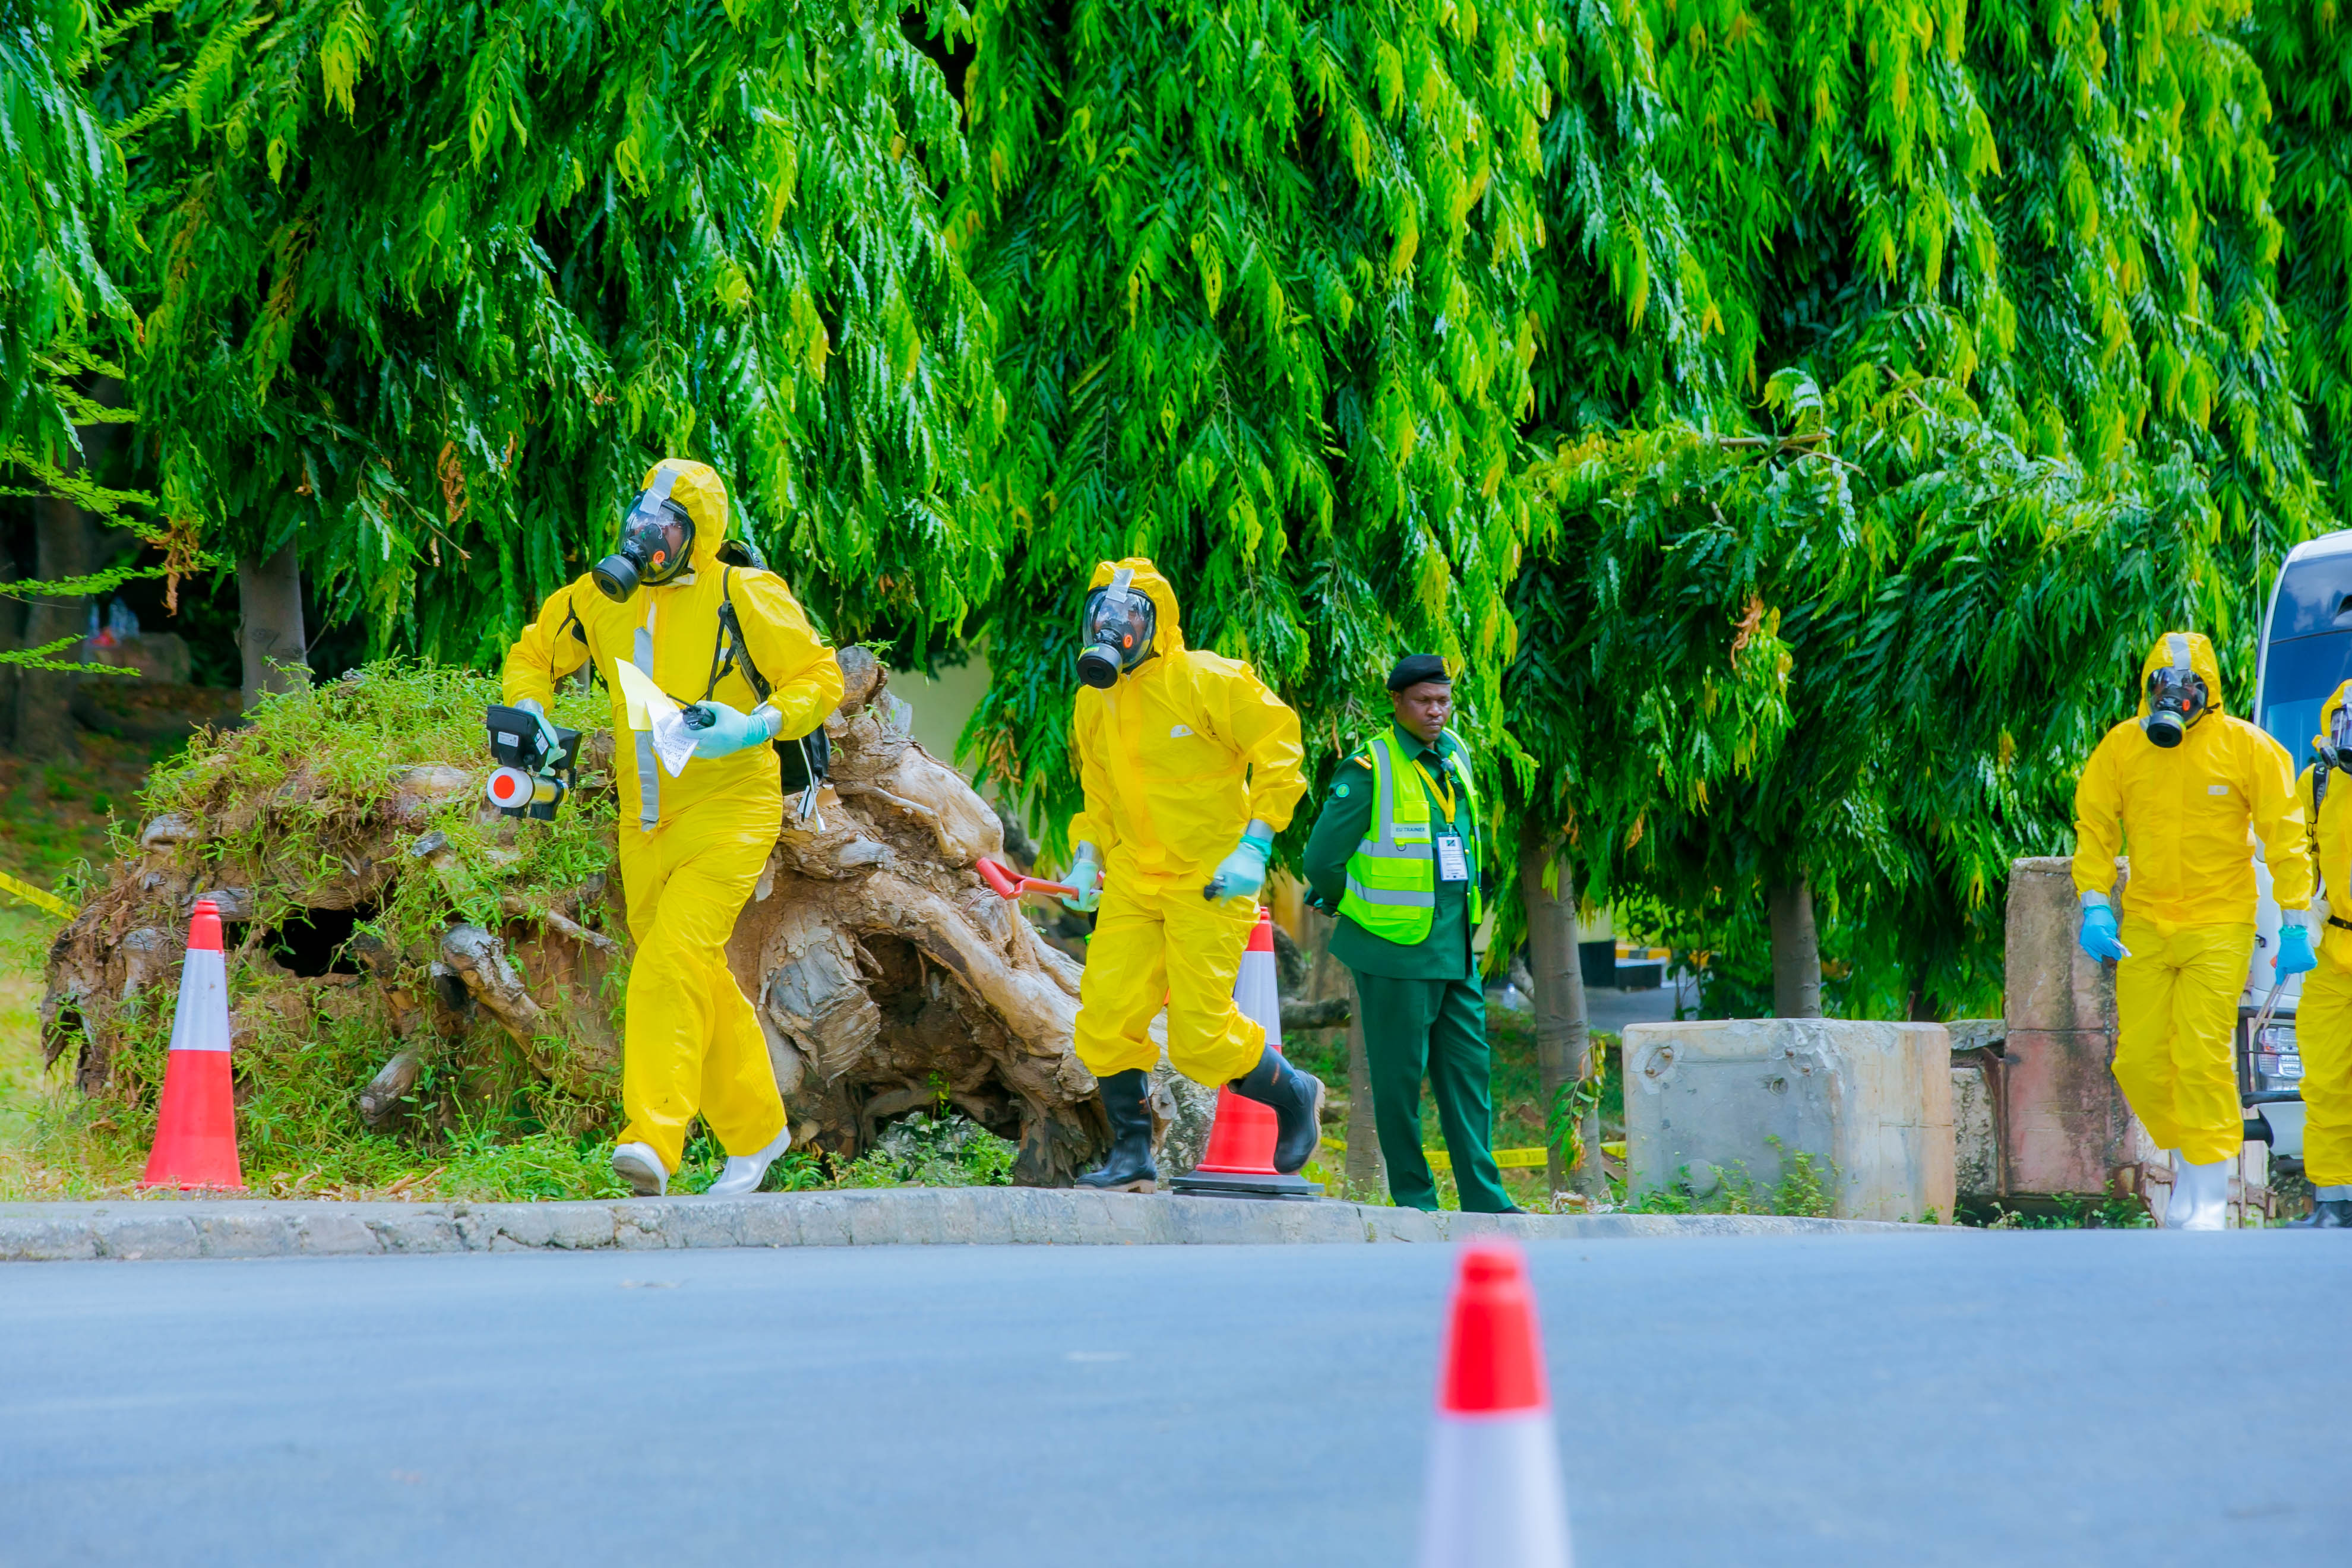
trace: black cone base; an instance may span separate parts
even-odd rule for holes
[[[1178,1194],[1267,1200],[1316,1201],[1324,1194],[1322,1184],[1307,1182],[1297,1175],[1223,1173],[1193,1171],[1163,1184]]]

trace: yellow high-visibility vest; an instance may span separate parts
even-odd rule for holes
[[[1366,834],[1349,861],[1340,911],[1371,935],[1403,945],[1415,945],[1428,939],[1433,926],[1437,868],[1430,799],[1395,742],[1392,730],[1381,731],[1366,746],[1374,776],[1375,804]],[[1465,809],[1458,815],[1468,870],[1468,917],[1474,929],[1484,914],[1479,882],[1481,850],[1475,791],[1466,750],[1449,730],[1444,735],[1455,741],[1454,758]]]

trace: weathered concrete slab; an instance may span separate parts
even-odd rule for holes
[[[1526,1241],[1704,1235],[1894,1233],[1906,1227],[1888,1224],[1742,1215],[1507,1216],[1437,1214],[1340,1203],[1272,1203],[1012,1187],[888,1190],[587,1202],[447,1205],[161,1198],[107,1202],[0,1205],[0,1261],[211,1258],[364,1254],[921,1245],[1122,1245],[1348,1244],[1458,1241],[1475,1236],[1505,1236]]]
[[[1953,1213],[1955,1193],[1952,1080],[1948,1032],[1937,1024],[1783,1018],[1636,1024],[1624,1031],[1629,1191],[1668,1188],[1685,1179],[1702,1197],[1727,1176],[1769,1189],[1784,1179],[1784,1157],[1805,1152],[1834,1167],[1833,1213],[1845,1218],[1889,1220]]]
[[[2116,1024],[2112,966],[2089,958],[2076,939],[2081,911],[2067,858],[2023,858],[2013,862],[2006,911],[2005,985],[2006,1036],[1996,1112],[2003,1144],[2000,1188],[2005,1194],[2032,1196],[2103,1193],[2116,1185],[2137,1186],[2144,1172],[2153,1180],[2168,1181],[2168,1167],[2142,1159],[2147,1141],[2112,1075]],[[2128,879],[2128,866],[2118,861],[2115,895],[2119,900]]]

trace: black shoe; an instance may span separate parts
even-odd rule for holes
[[[1151,1148],[1152,1127],[1148,1075],[1142,1069],[1128,1069],[1103,1077],[1098,1083],[1115,1141],[1102,1165],[1076,1178],[1077,1186],[1097,1190],[1150,1193],[1156,1190],[1156,1173]]]
[[[1273,1109],[1277,1114],[1277,1137],[1273,1161],[1276,1171],[1286,1175],[1297,1173],[1313,1156],[1320,1142],[1319,1115],[1325,1090],[1320,1079],[1288,1064],[1279,1052],[1268,1047],[1249,1074],[1231,1083],[1235,1093]]]
[[[2352,1199],[2329,1199],[2316,1202],[2313,1214],[2287,1223],[2286,1228],[2352,1228]]]

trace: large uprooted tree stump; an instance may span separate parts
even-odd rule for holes
[[[241,1136],[253,1154],[299,1165],[303,1143],[375,1131],[421,1146],[514,1128],[587,1134],[615,1131],[622,1015],[629,948],[616,868],[609,733],[583,747],[583,789],[554,825],[503,819],[481,802],[488,770],[479,717],[495,687],[458,672],[383,665],[264,704],[248,728],[199,737],[186,758],[158,769],[140,834],[52,945],[41,1023],[49,1060],[72,1051],[80,1089],[152,1110],[189,916],[197,898],[215,898],[227,924]],[[1108,1144],[1096,1084],[1071,1051],[1080,969],[983,883],[973,863],[1003,851],[1001,822],[960,774],[913,742],[876,661],[856,647],[842,652],[847,695],[827,724],[835,759],[818,824],[787,822],[729,947],[735,973],[761,1019],[798,1142],[847,1157],[868,1148],[891,1118],[948,1104],[1019,1146],[1016,1180],[1063,1183]],[[608,713],[600,695],[562,697],[557,721],[588,730]]]

